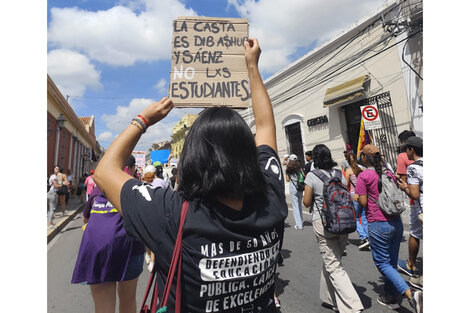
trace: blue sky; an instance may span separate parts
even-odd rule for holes
[[[259,38],[263,53],[260,62],[261,75],[266,79],[303,55],[385,4],[387,0],[258,0],[122,0],[118,1],[104,0],[76,0],[68,1],[48,0],[47,5],[47,71],[79,116],[95,116],[96,136],[101,145],[107,148],[112,141],[145,106],[167,94],[171,59],[171,22],[179,16],[238,17],[248,18],[250,25],[250,37]],[[135,149],[147,150],[152,143],[170,139],[172,126],[186,113],[197,113],[201,109],[174,109],[167,118],[143,135]]]

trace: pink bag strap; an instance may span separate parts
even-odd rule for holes
[[[178,267],[178,272],[177,281],[176,292],[175,313],[179,313],[181,306],[181,287],[180,283],[181,279],[182,247],[182,241],[183,225],[185,220],[189,205],[188,201],[184,201],[181,212],[179,228],[176,240],[172,258],[169,271],[165,285],[162,302],[161,304],[161,308],[166,307],[167,302],[173,280],[174,275],[177,265]]]

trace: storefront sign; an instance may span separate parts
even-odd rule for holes
[[[379,112],[377,106],[378,105],[372,104],[371,105],[361,106],[360,108],[362,117],[364,121],[364,126],[365,130],[379,129],[382,128],[382,124],[379,116]]]
[[[244,54],[244,43],[248,38],[248,20],[240,18],[180,17],[173,22],[172,63],[170,76],[169,95],[176,107],[196,107],[227,106],[235,108],[245,108],[249,107],[250,90]]]
[[[307,124],[309,127],[325,123],[328,123],[328,119],[326,115],[322,116],[314,118],[307,120]]]

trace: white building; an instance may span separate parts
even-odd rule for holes
[[[332,151],[333,159],[339,163],[344,159],[343,153],[347,142],[356,150],[361,120],[360,106],[376,104],[383,128],[371,130],[372,140],[381,150],[388,162],[395,166],[399,132],[410,128],[419,136],[423,136],[422,115],[422,1],[389,1],[386,5],[370,16],[366,17],[331,40],[316,48],[266,80],[265,84],[272,102],[277,130],[278,153],[281,156],[287,153],[296,153],[301,159],[304,153],[320,143],[326,144]],[[256,133],[252,111],[251,107],[241,113],[254,133]]]

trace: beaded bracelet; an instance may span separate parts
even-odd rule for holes
[[[138,123],[141,127],[142,125],[142,129],[141,129],[143,133],[145,133],[147,129],[147,128],[144,123],[140,120],[136,118],[133,118],[131,124],[132,124],[138,127],[136,123]]]

